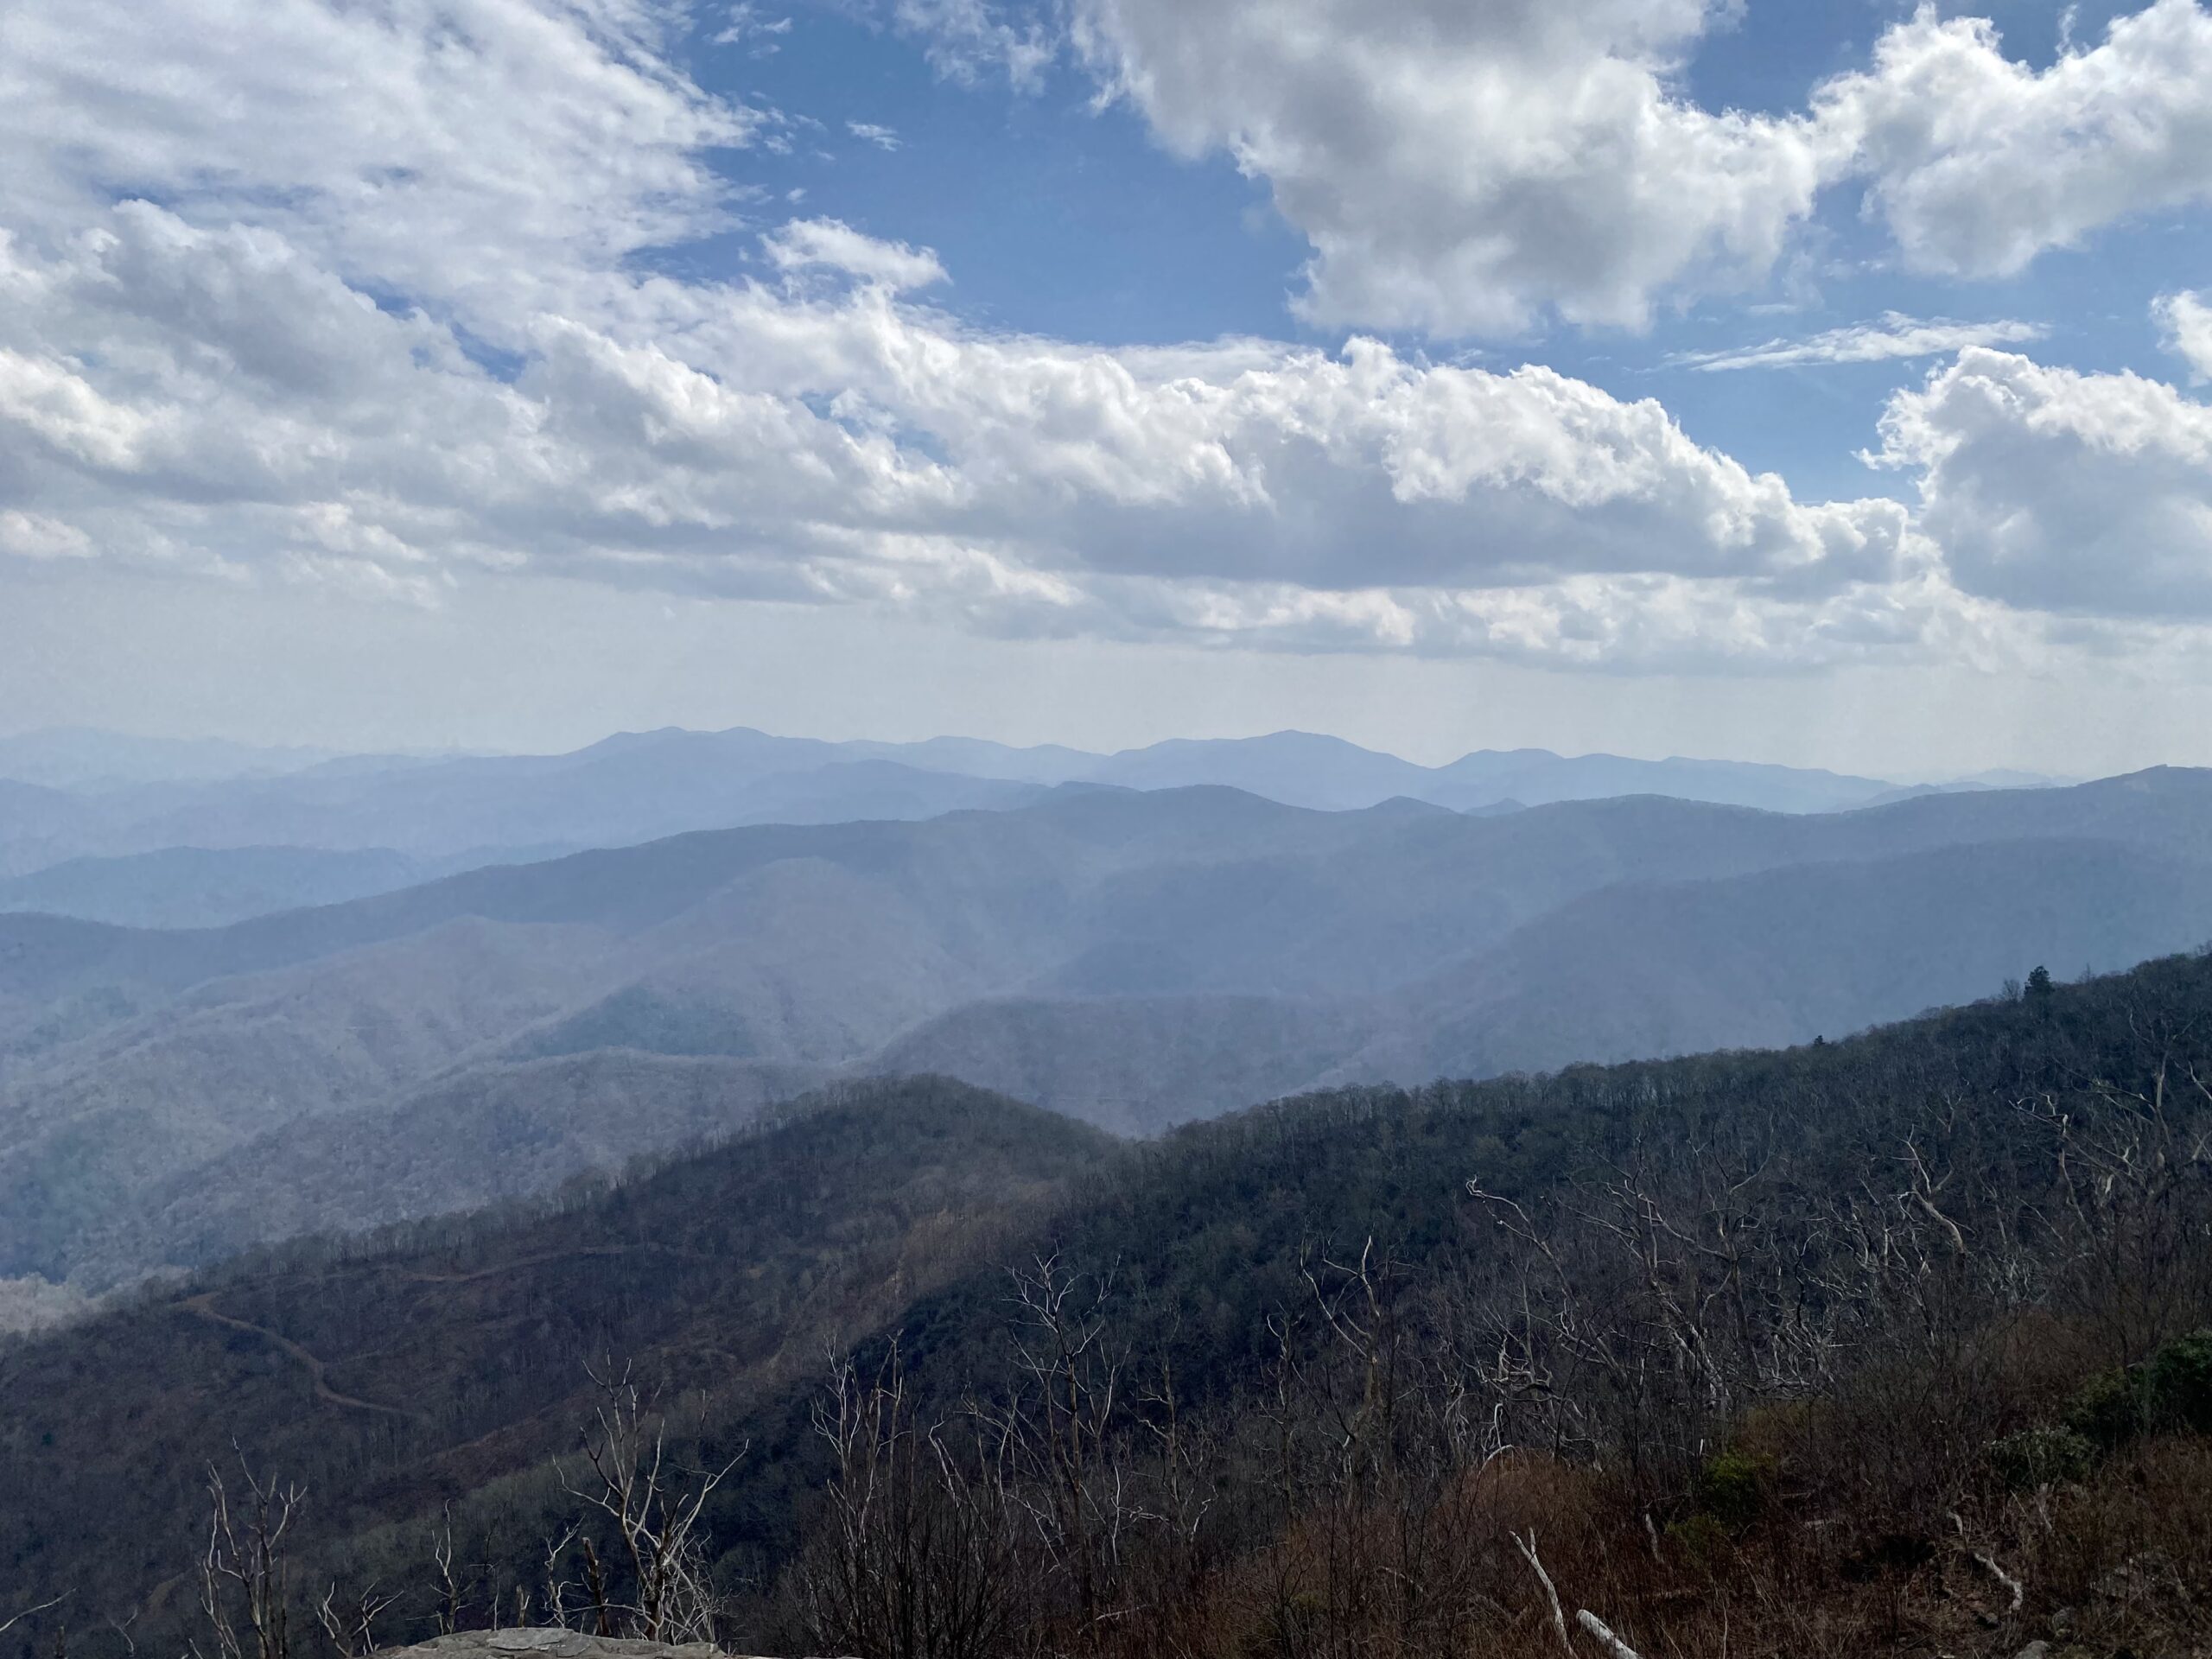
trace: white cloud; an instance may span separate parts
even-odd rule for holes
[[[721,46],[751,45],[753,57],[772,56],[780,48],[780,37],[790,34],[793,27],[793,19],[788,16],[773,18],[766,17],[750,0],[741,0],[728,10],[725,27],[711,37],[710,45]]]
[[[949,280],[934,251],[872,238],[836,219],[792,220],[763,238],[763,248],[772,264],[786,272],[818,269],[838,270],[896,292],[925,287]]]
[[[2212,308],[2197,292],[2183,290],[2159,297],[2152,312],[2160,327],[2165,348],[2183,359],[2190,366],[2192,380],[2198,382],[2212,379]]]
[[[2113,618],[2212,620],[2212,409],[2160,384],[2130,374],[2088,374],[2039,365],[2018,355],[1977,348],[1893,399],[1884,419],[1882,461],[1920,474],[1922,526],[1944,547],[1953,578],[1961,589],[2027,610]]]
[[[1033,92],[1041,87],[1043,73],[1060,49],[1054,32],[1033,15],[1010,22],[1004,9],[987,0],[892,0],[893,22],[903,33],[921,39],[929,61],[940,74],[957,82],[973,83],[988,71],[1002,71],[1014,89]]]
[[[662,48],[674,16],[661,0],[24,0],[0,9],[0,151],[10,157],[3,200],[14,226],[79,224],[118,194],[159,200],[200,222],[269,226],[347,280],[406,294],[438,296],[487,333],[537,308],[583,304],[585,287],[642,249],[684,239],[725,224],[725,187],[702,160],[710,147],[747,143],[760,118],[706,94],[670,66]]]
[[[854,137],[886,151],[894,151],[900,148],[902,142],[894,129],[881,124],[849,120],[846,124],[848,131]]]
[[[1671,73],[1719,9],[1702,0],[1506,0],[1475,6],[1436,0],[1285,0],[1263,7],[1230,0],[1085,0],[1077,14],[1077,41],[1113,93],[1135,104],[1166,142],[1187,154],[1223,149],[1271,187],[1277,207],[1314,245],[1302,307],[1315,321],[1421,328],[1446,334],[1520,330],[1548,306],[1574,322],[1642,326],[1661,289],[1756,281],[1778,257],[1789,226],[1810,211],[1822,174],[1817,136],[1804,122],[1707,112],[1672,91]]]
[[[89,557],[93,554],[89,537],[73,525],[50,517],[11,509],[0,512],[0,552],[33,560]]]
[[[2041,325],[2012,321],[1966,323],[1941,320],[1920,320],[1891,311],[1874,322],[1849,325],[1796,340],[1776,339],[1757,345],[1716,352],[1681,354],[1669,360],[1671,365],[1712,372],[1920,359],[1949,354],[1974,346],[2024,343],[2042,339],[2048,331]]]
[[[2115,20],[2096,48],[2071,50],[2041,73],[2005,58],[1993,25],[1971,17],[1941,20],[1931,4],[1883,35],[1869,71],[1829,82],[1815,98],[1821,124],[1855,150],[1854,171],[1872,177],[1866,206],[1885,219],[1911,268],[1944,274],[1992,277],[2016,273],[2046,249],[2077,245],[2091,231],[2147,212],[2212,198],[2212,14],[2194,0],[2156,0],[2139,13]]]
[[[1626,404],[1553,372],[1424,367],[1365,341],[1338,356],[1255,342],[1127,353],[966,331],[893,298],[897,285],[942,274],[933,257],[820,220],[786,226],[766,244],[779,264],[858,270],[861,284],[823,291],[642,283],[620,327],[541,315],[512,384],[491,375],[428,315],[378,308],[267,228],[199,229],[164,208],[124,203],[54,259],[22,266],[0,333],[8,372],[0,465],[24,514],[77,527],[108,559],[323,584],[427,603],[470,569],[560,572],[619,584],[812,602],[887,603],[997,632],[1197,635],[1307,647],[1497,652],[1619,664],[1718,656],[1772,664],[1914,650],[1940,607],[1897,597],[1925,581],[1928,559],[1892,503],[1800,504],[1782,483],[1694,445],[1656,404]]]
[[[134,35],[99,1],[29,0],[5,14],[0,131],[25,132],[41,110],[79,149],[0,177],[0,485],[6,549],[435,605],[456,582],[549,573],[632,588],[897,608],[999,633],[1195,639],[1290,648],[1489,654],[1612,667],[1775,668],[1996,650],[2001,583],[1958,592],[1936,548],[1891,499],[1815,502],[1694,442],[1656,402],[1627,402],[1550,369],[1433,365],[1360,338],[1336,353],[1257,340],[1118,351],[964,327],[911,297],[948,278],[936,255],[828,219],[795,219],[763,235],[766,281],[686,280],[633,261],[656,238],[728,226],[702,150],[753,129],[666,67],[645,0],[594,0],[543,12],[516,0],[455,0],[470,22],[460,67],[441,60],[453,9],[279,0],[248,13],[187,0]],[[1891,458],[1924,471],[1932,525],[1964,474],[1933,391],[1921,427],[1893,411]],[[1605,27],[1656,62],[1701,13],[1622,3]],[[106,199],[136,156],[161,174],[161,200]],[[463,67],[540,96],[444,99]],[[208,111],[251,111],[273,103],[257,144]],[[303,87],[270,91],[268,65],[290,44]],[[226,35],[224,52],[172,35],[174,12]],[[1532,10],[1516,24],[1550,53],[1558,26]],[[375,95],[351,89],[342,46]],[[79,111],[83,72],[106,90]]]
[[[144,442],[156,417],[111,400],[94,387],[74,362],[60,357],[31,355],[0,348],[0,431],[12,428],[27,441],[46,448],[51,461],[79,462],[105,471],[129,472],[143,464]]]
[[[1802,112],[1780,116],[1709,111],[1685,96],[1679,71],[1707,32],[1737,10],[1717,0],[1076,0],[1074,36],[1109,95],[1127,99],[1179,152],[1224,151],[1271,188],[1276,207],[1313,246],[1300,307],[1316,322],[1419,329],[1442,335],[1521,332],[1552,313],[1573,323],[1641,327],[1669,300],[1764,282],[1825,189],[1858,179],[1913,268],[1966,276],[2005,275],[2115,220],[2212,196],[2212,12],[2194,0],[2160,0],[2114,24],[2103,41],[2038,72],[2007,59],[1991,25],[1921,10],[1881,35],[1869,68],[1812,88]]]

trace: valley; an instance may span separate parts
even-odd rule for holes
[[[931,1072],[999,1090],[1122,1134],[1144,1134],[1312,1087],[1490,1075],[1715,1048],[1788,1046],[1975,996],[2035,960],[2105,970],[2196,945],[2212,932],[2212,774],[2170,770],[2070,788],[1934,795],[1843,814],[1784,814],[1641,796],[1471,816],[1410,800],[1329,813],[1223,788],[1060,791],[1031,804],[926,819],[733,829],[464,873],[383,893],[203,929],[134,929],[36,914],[0,918],[0,1271],[99,1289],[289,1232],[376,1225],[532,1191],[737,1126],[764,1106],[831,1078]],[[614,1093],[616,1132],[580,1127],[579,1075]]]

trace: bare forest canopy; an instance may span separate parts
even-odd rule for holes
[[[2212,935],[2212,772],[2164,770],[2075,787],[1939,793],[1847,812],[1790,815],[1650,796],[1569,802],[1481,817],[1409,799],[1324,812],[1228,788],[1053,787],[1027,804],[927,818],[719,829],[533,862],[486,865],[385,891],[207,927],[125,927],[42,912],[0,914],[0,1279],[19,1323],[143,1277],[284,1237],[458,1212],[734,1131],[776,1103],[825,1084],[925,1073],[954,1077],[1132,1135],[1305,1090],[1811,1041],[1973,998],[2040,961],[2069,978],[2193,947]],[[692,734],[652,735],[508,771],[532,786],[569,788],[575,767],[646,766],[690,776]],[[437,766],[375,772],[422,810],[474,797]],[[366,788],[343,766],[234,785]],[[309,880],[291,849],[252,879],[288,893]],[[591,784],[591,798],[620,801],[620,778]]]
[[[166,1650],[289,1605],[287,1653],[326,1653],[461,1626],[563,1622],[665,1639],[702,1631],[738,1651],[885,1656],[1732,1655],[2185,1653],[2205,1641],[2212,1562],[2212,957],[2188,954],[2077,984],[2040,972],[1981,1001],[1840,1041],[1418,1088],[1334,1090],[1128,1143],[962,1084],[931,1080],[850,1085],[766,1117],[727,1145],[531,1203],[379,1236],[280,1246],[134,1295],[83,1324],[0,1350],[0,1557],[22,1607],[61,1597],[0,1637],[14,1652]],[[284,1529],[280,1596],[255,1523],[270,1496]],[[211,1466],[233,1525],[207,1532]]]

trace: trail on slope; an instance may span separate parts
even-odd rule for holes
[[[411,1282],[445,1285],[467,1284],[544,1264],[575,1259],[612,1257],[648,1251],[710,1260],[701,1253],[680,1252],[668,1246],[646,1242],[621,1244],[579,1248],[502,1261],[483,1268],[463,1271],[442,1272],[428,1269],[412,1269],[404,1275]]]
[[[178,1305],[210,1323],[256,1335],[300,1363],[309,1374],[316,1399],[335,1406],[411,1420],[416,1414],[346,1394],[327,1384],[325,1362],[296,1343],[273,1330],[222,1313],[213,1306],[215,1293],[208,1292],[182,1300]]]

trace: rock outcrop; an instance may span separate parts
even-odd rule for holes
[[[601,1637],[558,1627],[525,1628],[462,1631],[407,1647],[381,1649],[372,1659],[738,1659],[706,1643],[677,1644]]]

